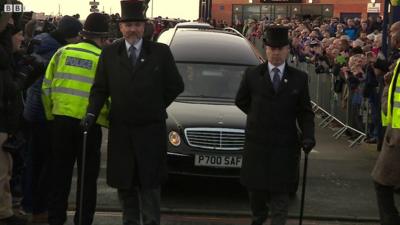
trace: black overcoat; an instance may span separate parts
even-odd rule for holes
[[[175,63],[169,47],[165,45],[144,40],[140,54],[137,60],[137,64],[133,67],[129,60],[124,38],[103,49],[100,57],[94,83],[91,90],[89,101],[88,112],[97,115],[107,98],[111,96],[111,103],[109,117],[110,122],[108,142],[107,182],[110,186],[121,189],[128,188],[133,184],[139,185],[143,188],[157,188],[167,178],[166,153],[166,134],[165,121],[167,117],[166,109],[183,90],[184,85]]]
[[[242,184],[250,189],[261,190],[291,192],[296,191],[299,175],[299,165],[301,153],[301,143],[302,139],[309,139],[314,140],[314,114],[311,106],[308,89],[308,81],[307,74],[286,64],[278,93],[273,88],[268,69],[268,62],[255,67],[248,68],[245,73],[236,97],[236,104],[243,112],[247,114],[246,131],[246,136],[243,163],[241,171],[241,180]]]

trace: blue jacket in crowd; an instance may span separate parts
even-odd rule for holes
[[[44,76],[44,73],[27,91],[26,101],[23,115],[26,120],[30,122],[44,122],[46,119],[42,102],[41,97],[41,88]],[[52,57],[55,53],[62,45],[62,39],[57,38],[57,35],[46,33],[42,33],[32,38],[39,41],[41,43],[34,47],[33,54],[40,56],[47,66]]]
[[[343,32],[345,32],[343,33],[350,37],[351,40],[356,40],[358,33],[358,29],[355,27],[349,27],[345,28]]]

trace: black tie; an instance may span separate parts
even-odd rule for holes
[[[136,63],[136,49],[132,44],[129,48],[130,56],[131,57],[129,57],[133,67],[135,67]]]
[[[279,69],[275,67],[275,68],[272,69],[273,74],[274,73],[272,82],[273,84],[273,85],[275,92],[277,92],[279,88],[280,84],[280,78],[279,74],[280,70]]]

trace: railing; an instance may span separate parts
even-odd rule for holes
[[[363,127],[356,128],[354,119],[352,114],[352,110],[356,110],[352,104],[353,93],[350,89],[348,83],[343,84],[348,87],[348,94],[346,95],[344,90],[340,93],[335,93],[333,88],[335,79],[336,79],[334,75],[330,73],[315,73],[315,65],[306,63],[295,63],[294,66],[308,73],[309,77],[309,90],[314,112],[321,114],[323,119],[318,125],[322,127],[326,127],[334,122],[341,127],[333,135],[334,138],[339,139],[348,130],[357,136],[350,143],[349,147],[352,147],[364,140],[368,131],[368,124],[370,116],[369,105],[364,99],[361,105],[360,111],[362,119]]]

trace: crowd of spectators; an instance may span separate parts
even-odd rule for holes
[[[383,88],[383,80],[375,74],[373,65],[379,59],[383,60],[384,57],[381,51],[382,39],[382,23],[373,19],[367,20],[347,19],[346,23],[340,23],[338,18],[333,18],[328,21],[321,22],[315,21],[309,25],[295,21],[295,27],[291,32],[293,53],[297,58],[299,62],[315,63],[316,73],[327,73],[331,72],[336,78],[334,91],[341,94],[342,107],[347,109],[349,113],[349,125],[360,131],[364,131],[364,128],[361,113],[364,98],[369,100],[371,107],[371,115],[372,119],[368,130],[366,142],[372,143],[376,143],[378,137],[380,120],[377,115],[380,110],[378,97],[379,87]],[[351,138],[356,138],[357,133],[350,133]]]

